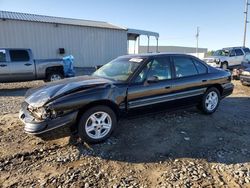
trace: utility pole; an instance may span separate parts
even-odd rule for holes
[[[246,39],[247,25],[248,21],[247,16],[248,18],[248,7],[250,4],[249,5],[248,0],[246,0],[245,10],[244,15],[245,13],[245,23],[244,32],[243,47],[245,47]]]
[[[199,40],[199,31],[200,33],[199,27],[197,27],[196,38],[196,54],[198,58],[199,56],[198,50]]]

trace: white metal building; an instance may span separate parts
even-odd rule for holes
[[[4,11],[0,11],[0,48],[31,48],[36,59],[57,58],[71,54],[75,57],[75,66],[78,67],[94,67],[92,66],[103,64],[118,56],[127,54],[127,46],[128,40],[133,40],[142,35],[153,36],[158,38],[160,34],[151,32],[138,30],[133,30],[121,27],[105,22],[84,20],[76,19],[55,17],[21,13]]]

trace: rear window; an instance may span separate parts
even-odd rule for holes
[[[16,62],[29,61],[30,58],[29,57],[28,51],[24,50],[10,50],[9,53],[10,53],[10,57],[12,62]]]
[[[243,48],[243,51],[246,53],[250,53],[250,52],[249,48]]]
[[[0,62],[6,62],[6,51],[4,50],[0,50]]]
[[[193,60],[193,61],[197,69],[199,74],[203,74],[207,73],[207,67],[200,62],[194,59]]]

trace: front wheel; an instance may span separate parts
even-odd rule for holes
[[[219,89],[213,88],[209,88],[211,89],[208,89],[204,95],[200,104],[198,107],[198,109],[199,109],[206,114],[211,114],[215,112],[219,105],[220,101],[220,94],[218,90]]]
[[[221,67],[223,70],[227,70],[228,68],[228,63],[227,62],[223,62],[221,65]]]
[[[106,106],[97,106],[89,109],[85,112],[82,115],[78,123],[78,133],[83,142],[84,141],[85,141],[89,143],[96,143],[101,142],[107,139],[111,134],[115,128],[117,124],[117,119],[115,114],[113,110],[110,108]]]

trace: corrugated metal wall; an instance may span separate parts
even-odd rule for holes
[[[58,25],[46,23],[41,23],[24,21],[6,20],[7,21],[0,20],[0,48],[31,48],[36,59],[53,58],[63,57],[58,53],[59,48],[65,48],[66,55],[71,54],[75,57],[75,66],[80,67],[89,67],[106,63],[116,57],[127,53],[127,34],[126,30],[103,29],[101,28],[86,27],[66,25]]]

